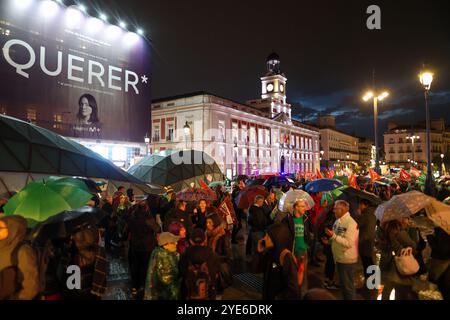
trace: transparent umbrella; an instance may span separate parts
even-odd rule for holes
[[[307,208],[307,210],[309,210],[315,205],[314,201],[310,195],[306,192],[302,190],[297,190],[291,189],[281,197],[278,207],[279,211],[284,212],[292,212],[294,203],[298,200],[304,200],[306,204]]]

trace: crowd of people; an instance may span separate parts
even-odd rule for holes
[[[263,281],[262,298],[267,300],[332,299],[339,297],[346,300],[356,300],[355,275],[358,266],[362,267],[366,281],[370,276],[370,266],[379,265],[383,288],[382,299],[388,299],[395,288],[396,299],[418,299],[413,289],[413,280],[422,275],[428,275],[428,279],[436,284],[445,300],[450,298],[450,235],[436,226],[434,233],[425,239],[408,217],[381,224],[374,215],[376,206],[367,199],[344,199],[322,201],[322,193],[312,194],[315,205],[310,207],[304,199],[295,200],[291,212],[279,212],[278,205],[280,188],[276,186],[267,192],[267,196],[257,195],[249,208],[239,208],[235,200],[246,187],[244,179],[235,183],[230,195],[221,184],[215,188],[217,201],[202,199],[196,202],[179,200],[173,192],[163,197],[151,196],[144,200],[136,200],[132,190],[119,187],[113,196],[104,194],[101,199],[93,199],[90,204],[103,212],[103,218],[97,225],[82,224],[66,239],[50,239],[43,245],[38,246],[28,240],[26,220],[17,215],[0,217],[0,299],[44,299],[48,300],[69,299],[101,299],[107,290],[108,256],[119,255],[127,258],[129,268],[133,298],[148,300],[217,300],[222,298],[226,289],[232,285],[236,254],[233,248],[244,241],[248,259],[245,271],[262,275]],[[404,248],[410,248],[421,269],[415,274],[401,275],[394,259]],[[374,192],[386,201],[393,195],[408,191],[400,186],[374,188],[373,184],[365,184],[358,187]],[[230,225],[217,209],[225,197],[230,197],[236,217],[235,225]],[[308,284],[308,275],[311,267],[322,269],[323,282],[320,288]],[[74,265],[80,267],[81,278],[76,291],[68,285],[74,281],[69,270]],[[376,299],[379,291],[375,288],[365,288],[364,299]],[[422,254],[427,245],[431,248],[431,257],[426,263]],[[300,189],[305,184],[299,181]]]

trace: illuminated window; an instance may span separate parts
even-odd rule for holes
[[[60,114],[54,114],[53,117],[54,122],[53,127],[55,129],[62,129],[62,115]]]
[[[27,120],[31,123],[35,124],[37,119],[37,114],[36,109],[30,108],[28,108],[27,111]]]
[[[170,123],[171,124],[167,124],[167,131],[168,135],[166,139],[168,141],[173,141],[174,139],[174,124]]]
[[[270,129],[265,129],[265,142],[268,146],[270,143]]]
[[[256,130],[254,126],[251,126],[250,129],[250,143],[256,143]]]
[[[220,141],[224,141],[225,135],[225,121],[221,120],[218,121],[219,138]]]
[[[225,157],[225,146],[221,145],[219,148],[219,157],[221,158]]]
[[[247,129],[247,125],[242,125],[242,140],[244,143],[247,142],[248,136]]]
[[[264,144],[264,130],[266,129],[259,128],[258,131],[258,143],[260,144]]]
[[[160,127],[159,125],[155,125],[153,129],[153,141],[155,142],[159,142],[160,140]]]
[[[239,137],[238,139],[238,123],[236,122],[232,122],[232,141],[235,142],[233,141],[238,141]]]
[[[242,156],[243,158],[247,158],[247,150],[248,149],[244,148],[242,150]]]
[[[304,149],[305,148],[304,143],[304,137],[302,137],[301,140],[301,149]]]

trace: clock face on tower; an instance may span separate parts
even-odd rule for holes
[[[280,92],[284,92],[284,85],[282,84],[280,84],[279,89],[280,87]]]
[[[269,83],[266,88],[267,90],[267,92],[272,92],[274,89],[274,87],[272,83]]]

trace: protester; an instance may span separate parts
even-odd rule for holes
[[[106,286],[107,264],[106,255],[103,248],[98,245],[98,232],[97,228],[87,225],[79,226],[79,230],[74,233],[71,238],[71,246],[70,251],[64,260],[63,265],[63,270],[67,270],[69,266],[74,265],[79,266],[81,273],[81,289],[72,290],[65,285],[63,292],[63,298],[70,300],[100,300],[106,290]],[[66,283],[67,279],[62,282]],[[71,276],[67,274],[66,277]]]
[[[437,226],[434,230],[434,234],[427,237],[429,243],[431,248],[431,257],[429,273],[429,280],[437,284],[440,291],[443,296],[444,300],[450,300],[450,235],[441,228]]]
[[[159,227],[154,218],[150,213],[149,207],[146,201],[141,201],[137,206],[126,226],[129,237],[129,248],[128,257],[132,286],[132,294],[135,296],[144,289],[149,260],[152,252],[156,245],[156,235],[159,231]]]
[[[191,300],[214,300],[216,297],[217,286],[220,270],[220,259],[207,244],[207,240],[205,231],[199,228],[193,230],[190,242],[191,246],[187,248],[183,255],[181,255],[179,264],[181,279],[182,277],[181,296],[182,299]]]
[[[265,236],[258,243],[258,253],[262,254],[261,264],[264,271],[263,292],[263,300],[294,300],[300,298],[300,292],[298,282],[297,267],[293,253],[290,239],[289,228],[284,224],[274,224],[269,227]]]
[[[37,298],[40,293],[39,272],[36,253],[31,246],[24,242],[27,230],[27,222],[23,217],[16,215],[0,218],[0,300],[31,300]]]
[[[363,266],[363,270],[366,282],[371,273],[368,273],[368,267],[375,264],[373,259],[374,251],[375,240],[376,224],[375,208],[371,205],[369,201],[365,199],[360,199],[358,207],[358,211],[360,214],[357,220],[359,231],[359,253]]]
[[[164,230],[168,230],[168,226],[169,226],[171,222],[176,221],[182,223],[186,230],[188,235],[188,237],[193,228],[192,220],[187,210],[187,202],[183,200],[179,200],[176,206],[176,210],[173,211],[169,213],[166,217],[164,221]]]
[[[268,217],[264,211],[263,206],[265,200],[263,196],[255,196],[254,204],[250,207],[249,212],[248,218],[249,232],[249,236],[250,250],[247,250],[254,254],[255,254],[257,250],[257,244],[261,238],[263,238],[266,230],[269,224],[269,220]]]
[[[273,210],[277,207],[278,203],[278,202],[276,198],[276,194],[271,190],[266,198],[262,207],[265,214],[269,222],[271,221],[271,214]]]
[[[323,246],[323,252],[325,256],[325,268],[324,272],[325,274],[324,287],[330,290],[335,290],[339,289],[339,288],[334,279],[335,275],[335,263],[331,247],[326,233],[326,229],[332,229],[333,225],[336,220],[333,210],[333,205],[329,205],[321,214],[320,216],[322,220],[317,219],[317,226],[316,226],[318,238],[319,238]]]
[[[412,289],[412,276],[404,276],[399,273],[396,266],[394,257],[399,254],[403,248],[412,248],[414,255],[416,248],[416,244],[409,236],[405,229],[402,228],[402,223],[396,220],[391,220],[382,225],[378,232],[379,244],[381,253],[381,257],[379,266],[381,271],[381,280],[383,285],[382,300],[389,300],[391,291],[395,289],[396,300],[409,300],[414,299]]]
[[[297,267],[298,281],[301,286],[301,294],[304,294],[307,290],[307,269],[308,251],[310,240],[309,224],[307,224],[307,219],[305,219],[306,208],[306,204],[304,200],[297,200],[293,206],[293,213],[286,216],[286,217],[283,221],[289,228],[290,243],[297,263]]]
[[[359,233],[357,224],[350,215],[348,202],[341,200],[336,200],[334,207],[334,211],[337,219],[333,226],[333,230],[326,229],[326,233],[329,238],[340,281],[341,289],[344,300],[355,300],[354,271],[355,273],[355,265],[358,260],[358,235]]]
[[[231,264],[230,258],[232,257],[231,242],[226,233],[225,228],[226,225],[224,220],[216,213],[214,213],[207,216],[207,237],[208,245],[214,253],[218,255],[220,259],[220,273],[219,280],[217,286],[217,299],[220,299],[225,289],[230,285],[232,281],[231,268],[230,264]]]
[[[179,254],[176,252],[178,237],[168,232],[164,232],[159,235],[158,246],[152,253],[147,274],[144,299],[147,300],[176,300],[180,298],[180,279],[178,263],[179,263]]]
[[[213,212],[213,209],[207,207],[207,202],[205,199],[201,199],[198,203],[198,207],[193,210],[193,217],[192,222],[195,227],[196,228],[200,228],[206,231],[206,217],[209,213]]]
[[[189,243],[187,239],[187,234],[186,230],[184,226],[181,222],[177,221],[172,221],[168,227],[168,232],[172,233],[174,235],[179,237],[179,239],[177,243],[177,251],[181,256],[189,246]]]
[[[244,218],[245,214],[243,209],[238,208],[237,203],[236,205],[236,200],[241,191],[245,188],[245,182],[242,180],[238,180],[240,181],[237,181],[234,187],[231,195],[232,197],[232,201],[237,220],[237,224],[233,227],[232,237],[232,241],[233,243],[237,243],[237,235],[242,228],[242,219]]]
[[[105,217],[100,221],[99,226],[104,229],[105,247],[105,249],[109,251],[111,247],[111,241],[113,237],[114,232],[117,227],[114,222],[113,211],[113,200],[112,196],[108,195],[107,194],[104,198],[104,202],[102,206],[101,205],[101,210],[105,213]]]

